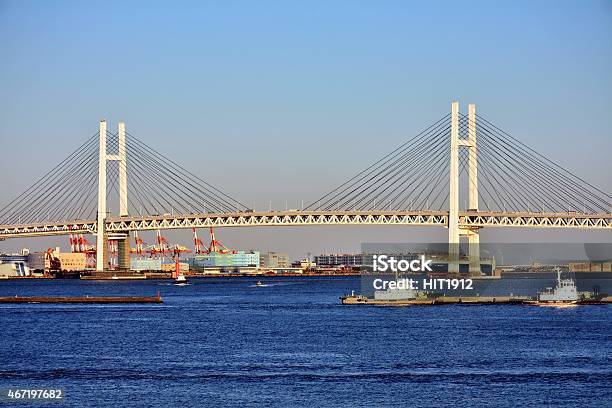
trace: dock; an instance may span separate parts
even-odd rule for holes
[[[158,292],[156,296],[144,297],[130,296],[132,297],[92,296],[66,297],[25,297],[21,296],[7,297],[0,297],[0,303],[34,303],[57,304],[123,304],[164,303],[159,292]]]

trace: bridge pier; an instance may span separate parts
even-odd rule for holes
[[[130,257],[131,253],[130,250],[129,233],[127,236],[123,236],[119,237],[117,236],[113,238],[117,241],[117,266],[119,270],[130,270]]]

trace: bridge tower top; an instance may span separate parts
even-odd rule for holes
[[[117,154],[108,154],[107,147],[107,124],[105,120],[101,120],[99,127],[99,149],[98,172],[98,199],[97,222],[96,247],[96,271],[102,271],[106,264],[106,246],[105,239],[106,233],[105,228],[107,213],[107,165],[108,161],[117,161],[119,165],[118,168],[119,192],[119,216],[128,216],[127,164],[125,122],[120,122],[118,126],[118,150]]]

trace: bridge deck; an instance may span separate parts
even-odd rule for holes
[[[276,226],[343,225],[383,225],[448,226],[448,211],[378,211],[287,211],[190,214],[119,217],[109,217],[106,222],[107,233],[123,234],[133,231],[198,228],[203,227],[243,227]],[[588,214],[572,212],[564,213],[465,211],[461,211],[459,221],[461,228],[473,229],[487,227],[567,228],[577,229],[612,229],[612,213]],[[41,223],[14,225],[0,225],[0,239],[38,236],[61,235],[72,233],[96,233],[96,220],[75,220]]]

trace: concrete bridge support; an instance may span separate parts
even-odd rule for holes
[[[118,261],[117,265],[118,269],[123,270],[130,270],[130,239],[129,235],[119,237],[115,237],[117,244],[117,261]]]
[[[96,252],[96,271],[102,271],[108,267],[108,238],[105,228],[105,224],[107,212],[107,205],[106,201],[107,193],[107,165],[108,161],[117,161],[119,173],[119,216],[129,216],[128,207],[127,174],[127,164],[125,123],[120,122],[118,128],[118,150],[117,154],[108,154],[107,150],[106,135],[106,121],[100,121],[99,144],[98,204],[97,223]],[[130,269],[130,256],[129,233],[127,237],[118,239],[118,246],[119,268],[124,269]]]
[[[101,120],[99,126],[99,157],[98,180],[98,200],[96,246],[96,271],[103,271],[107,265],[108,255],[108,247],[105,230],[106,210],[106,162],[107,158],[106,149],[106,120]]]
[[[473,104],[468,104],[468,140],[466,145],[469,149],[468,166],[468,180],[469,192],[468,211],[479,211],[478,184],[478,175],[477,157],[476,106]],[[467,229],[469,258],[469,271],[470,275],[481,275],[479,241],[479,231],[476,227],[472,229]]]
[[[476,108],[474,104],[468,105],[468,139],[459,139],[459,103],[455,101],[451,106],[451,126],[449,184],[449,213],[448,224],[449,236],[448,241],[449,273],[459,273],[459,252],[460,236],[468,236],[469,270],[471,275],[481,275],[480,264],[479,237],[478,228],[467,229],[461,228],[459,222],[459,150],[461,146],[469,148],[468,175],[469,197],[468,210],[478,211],[477,151],[476,128]]]

